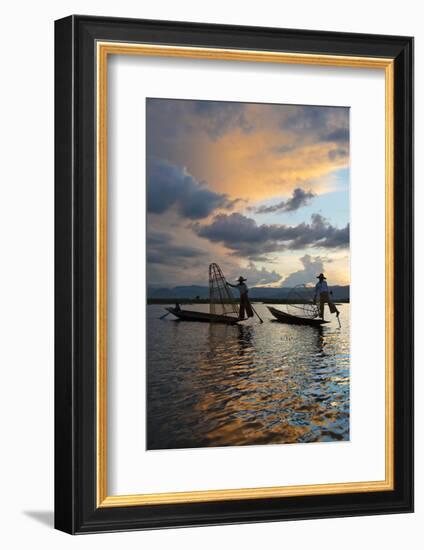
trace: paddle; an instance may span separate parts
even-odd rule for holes
[[[158,318],[161,320],[168,316],[170,313],[169,311],[160,317]]]
[[[250,304],[253,311],[255,313],[259,320],[262,325],[263,321],[261,317],[259,315],[255,309],[252,304]]]
[[[339,317],[340,313],[335,304],[332,301],[333,306],[334,306],[337,319],[339,326],[339,328],[341,328],[341,324],[340,319]],[[333,293],[331,290],[330,293],[331,297],[333,294]],[[330,310],[331,312],[331,307],[329,302]]]

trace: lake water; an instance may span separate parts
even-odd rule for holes
[[[294,443],[349,440],[349,304],[339,305],[341,328],[326,306],[326,318],[332,322],[320,328],[288,325],[274,321],[265,304],[253,304],[265,323],[261,324],[255,318],[235,326],[177,321],[171,314],[163,320],[158,319],[164,312],[164,305],[148,305],[147,310],[148,321],[147,416],[147,449],[161,449]],[[182,308],[208,312],[210,306],[204,304]],[[274,305],[284,311],[285,305]]]

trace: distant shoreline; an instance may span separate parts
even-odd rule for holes
[[[178,298],[147,298],[147,305],[162,305],[178,303],[182,305],[199,304],[210,304],[209,299],[200,299]],[[312,302],[305,300],[297,300],[295,301],[282,298],[280,299],[270,299],[264,298],[256,297],[250,300],[253,303],[280,304],[306,304]],[[350,303],[350,300],[346,299],[338,299],[333,302],[339,304],[346,303]]]

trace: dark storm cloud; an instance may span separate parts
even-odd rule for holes
[[[349,243],[349,225],[341,229],[335,227],[319,214],[313,214],[310,224],[303,223],[293,226],[281,224],[257,225],[256,221],[238,213],[216,215],[210,225],[195,224],[193,228],[198,235],[213,242],[218,242],[223,244],[237,255],[256,256],[286,249],[302,249],[311,247],[324,248],[340,248],[347,247]]]
[[[160,246],[169,244],[172,240],[172,236],[168,234],[164,233],[155,233],[157,232],[148,234],[147,239],[147,246],[149,247]]]
[[[327,127],[329,123],[329,117],[331,114],[331,110],[316,106],[293,106],[291,113],[282,123],[282,130],[305,130],[315,132],[321,131]]]
[[[192,101],[188,107],[191,108],[192,114],[197,115],[205,130],[212,139],[217,139],[226,133],[236,128],[240,129],[247,134],[254,129],[253,125],[249,123],[245,115],[245,105],[241,103],[220,102],[210,101]]]
[[[291,198],[285,201],[282,201],[277,204],[269,206],[261,206],[254,209],[256,213],[262,214],[265,213],[288,212],[292,212],[297,210],[302,207],[310,203],[310,202],[315,195],[312,191],[306,191],[301,188],[296,188],[293,192],[293,194]]]
[[[311,217],[311,224],[300,224],[296,227],[299,233],[289,244],[288,248],[293,249],[300,249],[308,247],[333,248],[341,248],[349,246],[349,239],[350,229],[348,224],[343,228],[339,229],[331,225],[324,217],[319,214],[313,214]]]
[[[164,233],[153,233],[147,236],[147,261],[151,263],[167,265],[181,265],[182,261],[196,260],[205,255],[205,251],[195,247],[174,244],[172,241],[172,236]]]
[[[236,201],[229,200],[228,195],[211,191],[206,184],[196,180],[185,170],[173,164],[160,160],[153,160],[148,163],[147,176],[147,209],[149,213],[162,214],[174,206],[183,217],[193,220],[205,218],[219,208],[231,208]]]
[[[337,108],[313,106],[299,106],[293,108],[291,115],[281,121],[280,126],[283,131],[290,131],[296,135],[295,142],[291,146],[295,144],[300,145],[305,142],[327,142],[334,143],[341,147],[347,148],[349,141],[349,110],[346,108]],[[277,147],[276,152],[279,152]]]
[[[330,248],[342,248],[348,246],[349,242],[350,234],[350,228],[348,223],[344,228],[340,229],[335,228],[331,228],[332,230],[328,232],[327,236],[321,241],[315,245],[315,247]]]
[[[172,100],[148,98],[146,104],[146,112],[147,126],[150,144],[148,148],[153,148],[153,154],[157,154],[156,148],[158,139],[174,139],[181,135],[192,133],[205,132],[211,139],[215,140],[235,129],[239,129],[245,133],[253,132],[254,127],[246,115],[246,105],[242,103],[190,100]]]
[[[347,143],[349,139],[349,132],[347,127],[340,127],[333,130],[332,130],[322,136],[322,138],[324,141],[340,143]]]

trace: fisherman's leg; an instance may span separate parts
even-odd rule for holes
[[[240,297],[240,302],[239,317],[240,319],[244,319],[245,315],[245,301],[243,296]]]
[[[322,319],[324,319],[324,309],[325,301],[322,299],[320,299],[319,307],[320,317]]]

